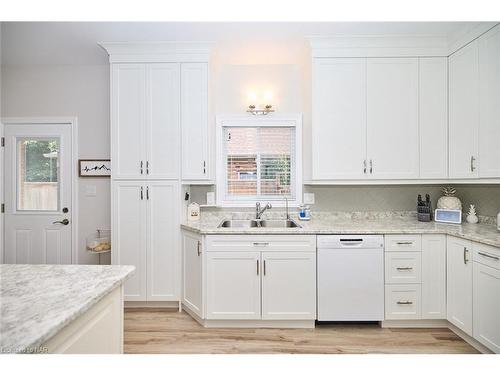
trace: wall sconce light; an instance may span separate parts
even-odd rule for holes
[[[250,113],[254,115],[266,115],[272,112],[275,112],[273,108],[272,110],[272,105],[264,105],[266,106],[262,109],[256,109],[255,105],[252,105],[252,104],[248,106],[248,108],[246,112]]]

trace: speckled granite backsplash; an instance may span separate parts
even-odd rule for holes
[[[416,199],[418,194],[430,194],[434,206],[442,194],[440,190],[443,186],[439,185],[387,185],[383,186],[371,185],[369,186],[305,186],[303,191],[315,193],[316,204],[312,206],[312,211],[342,211],[346,212],[355,211],[361,212],[372,211],[415,211]],[[495,218],[500,209],[500,185],[453,185],[457,190],[457,195],[461,200],[466,213],[470,204],[475,204],[478,215]],[[206,200],[206,191],[214,191],[214,186],[191,186],[192,200],[203,204]]]

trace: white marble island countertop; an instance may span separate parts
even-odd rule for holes
[[[135,267],[131,266],[64,265],[18,265],[2,264],[0,268],[0,353],[12,353],[35,352],[42,344],[55,335],[63,328],[83,314],[108,294],[123,283],[134,271]]]
[[[421,234],[432,233],[447,234],[493,246],[500,247],[500,233],[494,224],[445,224],[433,222],[418,222],[415,214],[407,212],[396,213],[392,212],[362,213],[328,213],[323,212],[314,214],[310,221],[299,221],[295,215],[290,215],[302,228],[219,228],[218,226],[223,219],[239,219],[243,218],[241,214],[234,215],[210,214],[206,215],[202,214],[200,221],[182,223],[182,228],[199,234],[313,234]],[[274,216],[269,219],[283,218],[283,214]],[[252,218],[246,214],[247,218]]]

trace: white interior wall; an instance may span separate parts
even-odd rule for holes
[[[78,117],[78,133],[79,158],[110,158],[109,93],[109,67],[104,65],[90,66],[67,65],[63,66],[44,65],[32,66],[3,66],[2,67],[2,101],[4,110],[2,114],[5,117]],[[79,238],[78,263],[97,263],[99,256],[87,253],[84,240],[98,228],[110,229],[110,180],[106,178],[78,178],[79,198]],[[86,196],[87,186],[96,186],[96,196]],[[102,256],[102,263],[109,263],[109,254]]]

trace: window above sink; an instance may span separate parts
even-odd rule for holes
[[[301,148],[302,122],[301,115],[282,115],[270,114],[266,116],[243,115],[217,116],[217,205],[225,207],[254,207],[256,201],[271,202],[276,206],[281,206],[287,197],[291,206],[299,205],[302,194],[302,159]]]

